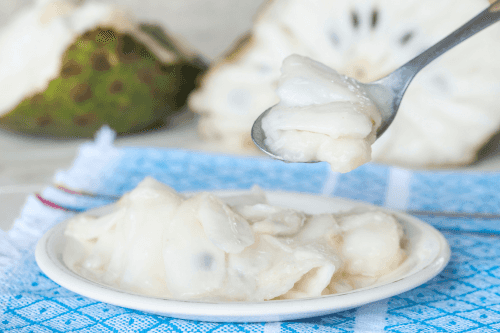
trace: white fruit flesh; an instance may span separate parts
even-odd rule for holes
[[[121,289],[151,296],[168,298],[225,301],[259,301],[277,299],[316,297],[326,294],[341,292],[375,283],[377,279],[394,270],[404,259],[404,250],[399,246],[403,235],[398,222],[390,215],[377,211],[366,211],[354,213],[310,215],[291,209],[269,206],[259,191],[249,195],[227,198],[236,205],[230,206],[208,192],[186,198],[151,178],[147,178],[119,201],[115,212],[98,218],[87,215],[80,215],[70,220],[65,230],[66,244],[63,254],[64,263],[75,272],[89,279]]]
[[[371,145],[375,140],[376,131],[381,124],[381,114],[359,85],[356,80],[340,75],[332,69],[309,58],[293,55],[283,60],[282,73],[277,91],[280,101],[262,120],[262,127],[266,135],[265,143],[271,151],[289,161],[297,162],[320,161],[325,161],[331,164],[332,171],[347,172],[371,160]]]

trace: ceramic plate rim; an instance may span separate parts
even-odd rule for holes
[[[357,290],[347,293],[306,299],[258,302],[237,302],[215,303],[162,299],[134,294],[123,291],[88,280],[78,275],[67,268],[62,261],[60,253],[54,253],[54,249],[49,247],[56,241],[61,241],[61,235],[67,221],[59,223],[46,232],[38,242],[35,252],[36,261],[41,270],[52,280],[62,286],[74,292],[99,301],[136,310],[184,319],[221,322],[255,322],[293,320],[328,314],[349,309],[393,296],[417,287],[433,278],[442,271],[449,261],[451,252],[448,242],[440,232],[428,224],[412,216],[383,208],[376,208],[393,213],[400,219],[433,236],[440,249],[433,260],[420,270],[403,278],[381,285]],[[315,200],[330,201],[336,205],[359,206],[374,206],[363,202],[334,197],[329,197],[308,193],[277,191],[265,191],[271,202],[272,198],[305,197]],[[244,194],[249,190],[214,191],[217,195]]]

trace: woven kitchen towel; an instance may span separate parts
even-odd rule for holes
[[[113,133],[103,129],[95,142],[82,145],[78,156],[69,170],[56,173],[54,181],[68,188],[102,195],[90,198],[62,191],[54,187],[46,189],[41,195],[47,202],[33,195],[29,198],[19,218],[9,232],[0,232],[0,332],[301,332],[500,332],[500,221],[495,215],[500,213],[500,173],[412,171],[373,164],[366,165],[346,174],[332,174],[326,164],[287,164],[263,158],[234,157],[186,151],[149,148],[117,148],[113,146]],[[66,290],[50,280],[39,269],[34,260],[34,249],[36,242],[49,228],[74,214],[48,205],[47,200],[79,211],[111,202],[110,198],[119,196],[133,187],[148,174],[180,191],[227,189],[246,189],[255,184],[267,189],[306,192],[350,198],[396,209],[409,211],[441,230],[451,245],[453,258],[441,274],[424,285],[400,295],[358,308],[326,316],[289,322],[244,324],[196,322],[148,314],[95,301]],[[453,218],[442,216],[435,212],[454,212],[460,214]]]

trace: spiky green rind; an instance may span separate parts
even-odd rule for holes
[[[97,28],[80,36],[66,51],[63,57],[60,76],[51,81],[45,91],[26,98],[10,112],[0,118],[1,126],[14,131],[35,135],[62,137],[91,137],[102,125],[107,124],[118,133],[130,133],[147,128],[179,110],[184,104],[189,93],[194,87],[194,80],[202,69],[185,61],[174,64],[163,64],[140,43],[128,34],[120,34],[110,28]]]

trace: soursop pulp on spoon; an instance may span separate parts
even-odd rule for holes
[[[351,78],[343,76],[323,65],[312,60],[295,55],[289,57],[283,62],[282,73],[277,93],[281,99],[280,103],[264,112],[255,122],[252,128],[252,139],[259,148],[273,157],[290,162],[311,162],[326,161],[330,163],[333,171],[348,172],[371,159],[371,145],[378,136],[382,135],[395,118],[404,93],[415,75],[434,59],[473,35],[500,20],[500,0],[499,0],[447,37],[384,78],[370,84],[362,84]]]
[[[254,125],[252,132],[255,143],[266,152],[272,152],[274,158],[294,162],[327,161],[335,171],[347,172],[371,160],[371,145],[375,140],[377,130],[381,124],[381,115],[379,111],[356,80],[339,74],[332,69],[314,60],[293,54],[284,60],[277,94],[280,98],[280,103],[270,109],[264,117]]]
[[[200,114],[198,131],[205,140],[229,151],[253,153],[256,148],[250,137],[252,124],[263,111],[278,103],[279,99],[274,92],[277,87],[283,60],[293,53],[311,58],[363,83],[373,82],[389,74],[455,30],[474,15],[488,6],[488,0],[441,0],[411,0],[395,2],[391,0],[270,0],[260,11],[250,32],[221,59],[212,63],[200,86],[190,96],[189,103],[192,110]],[[500,25],[496,24],[458,46],[431,63],[413,80],[406,93],[394,122],[372,146],[372,158],[376,162],[412,168],[457,167],[472,163],[477,157],[477,152],[500,128],[500,96],[499,92],[500,58]]]

